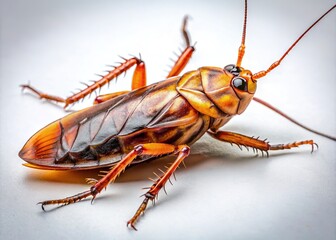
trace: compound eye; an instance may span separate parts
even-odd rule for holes
[[[248,89],[247,83],[245,79],[244,78],[236,77],[238,78],[234,78],[232,83],[234,87],[242,91],[247,91]]]
[[[225,65],[224,70],[225,70],[229,72],[235,76],[238,76],[241,71],[241,69],[235,65],[233,64],[231,64],[226,66]]]
[[[230,64],[226,66],[223,68],[227,71],[231,72],[231,70],[235,68],[235,65],[234,64]]]

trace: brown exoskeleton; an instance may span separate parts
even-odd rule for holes
[[[144,61],[135,57],[128,59],[92,85],[80,92],[66,99],[42,93],[27,84],[23,86],[45,99],[63,103],[65,107],[78,101],[134,66],[136,66],[132,83],[132,92],[118,92],[97,97],[94,106],[72,113],[46,126],[30,138],[18,155],[27,162],[26,166],[42,169],[76,170],[111,167],[110,171],[100,180],[90,179],[91,189],[67,198],[44,201],[40,203],[43,209],[45,205],[56,204],[68,204],[76,202],[88,197],[93,199],[125,170],[127,166],[163,156],[176,154],[177,158],[171,166],[157,179],[144,196],[143,201],[133,217],[128,221],[128,225],[135,229],[134,224],[146,208],[149,200],[154,200],[161,189],[166,183],[177,168],[190,153],[190,146],[206,133],[221,141],[253,148],[267,153],[271,150],[279,150],[288,149],[302,145],[310,145],[313,149],[315,144],[313,140],[298,141],[293,143],[272,145],[265,141],[236,133],[218,130],[223,126],[235,115],[243,113],[253,98],[277,112],[278,110],[264,102],[254,97],[257,86],[257,81],[276,68],[296,44],[309,30],[335,7],[331,8],[306,30],[283,55],[279,60],[275,62],[266,70],[255,73],[243,68],[241,65],[245,50],[245,39],[247,16],[247,1],[245,1],[245,16],[242,40],[238,53],[238,58],[236,64],[230,64],[223,68],[211,67],[202,67],[178,76],[188,62],[195,49],[190,43],[190,38],[186,29],[187,17],[183,23],[183,34],[187,46],[168,75],[167,80],[146,86],[146,73]],[[336,138],[321,134],[334,140]]]

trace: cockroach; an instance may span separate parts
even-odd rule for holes
[[[245,43],[247,19],[247,0],[245,0],[244,17],[242,38],[238,53],[237,62],[221,68],[217,67],[204,67],[179,75],[185,67],[195,50],[190,41],[190,36],[187,30],[187,17],[183,19],[182,30],[186,46],[169,73],[167,79],[150,85],[146,85],[146,69],[144,61],[140,58],[134,57],[129,58],[92,84],[83,90],[67,98],[58,97],[43,93],[28,85],[22,85],[22,88],[31,90],[41,98],[64,104],[64,108],[82,99],[128,70],[135,65],[132,83],[132,91],[125,91],[102,95],[96,98],[93,106],[72,113],[51,123],[34,134],[27,142],[19,153],[20,157],[28,163],[23,164],[29,167],[50,170],[78,170],[110,167],[109,171],[99,180],[89,178],[88,182],[92,185],[88,190],[72,196],[60,199],[39,202],[44,210],[45,206],[57,204],[66,205],[77,202],[89,197],[94,200],[98,194],[119,176],[128,166],[170,155],[176,155],[176,160],[161,173],[144,195],[144,199],[132,218],[126,224],[136,230],[135,223],[145,211],[149,201],[154,201],[163,187],[190,152],[190,145],[207,133],[214,138],[221,141],[256,150],[267,154],[271,151],[289,149],[303,145],[310,145],[313,151],[316,144],[312,139],[285,144],[271,144],[265,140],[247,136],[233,132],[219,130],[236,115],[243,113],[251,101],[255,100],[304,128],[335,141],[335,137],[315,131],[302,125],[266,102],[254,97],[259,79],[265,76],[280,65],[283,60],[298,42],[304,37],[307,32],[336,7],[335,4],[310,26],[289,48],[280,59],[271,64],[268,69],[253,73],[241,66],[245,51]]]

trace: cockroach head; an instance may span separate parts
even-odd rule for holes
[[[238,110],[238,114],[240,114],[245,110],[249,103],[252,99],[257,87],[257,81],[253,79],[253,75],[250,71],[232,64],[231,64],[224,67],[224,71],[231,75],[231,79],[230,84],[233,90],[237,96],[240,100],[240,102]]]

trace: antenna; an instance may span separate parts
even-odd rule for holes
[[[297,39],[288,49],[283,55],[280,59],[271,64],[271,65],[267,70],[263,70],[253,74],[252,79],[256,80],[257,79],[264,77],[266,75],[274,69],[279,66],[282,61],[294,47],[305,35],[307,33],[323,18],[336,7],[336,4],[327,11],[319,18],[306,30],[300,35]],[[238,59],[239,61],[239,56]]]
[[[241,44],[238,50],[238,57],[236,65],[238,67],[242,66],[241,65],[241,63],[245,53],[245,43],[246,33],[247,17],[247,0],[245,0],[245,4],[244,17],[243,30],[242,35],[242,39]]]

